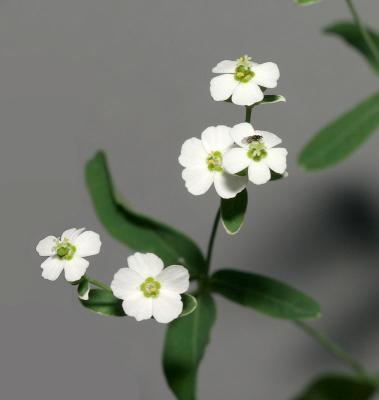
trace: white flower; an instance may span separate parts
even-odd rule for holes
[[[39,242],[36,249],[40,256],[49,256],[41,265],[42,270],[42,277],[49,280],[54,281],[58,278],[63,270],[64,270],[66,280],[70,282],[78,281],[84,275],[89,263],[84,257],[95,255],[100,252],[101,242],[98,234],[91,231],[85,231],[85,228],[78,229],[72,228],[62,233],[61,237],[48,236]]]
[[[270,62],[259,64],[251,61],[251,58],[245,55],[235,61],[227,60],[222,61],[213,68],[211,72],[222,74],[212,79],[210,83],[210,90],[212,98],[216,101],[225,101],[231,97],[231,101],[235,104],[245,106],[249,106],[262,100],[264,96],[260,87],[269,88],[276,88],[280,73],[277,64]]]
[[[226,170],[233,174],[240,172],[248,168],[248,176],[250,181],[258,185],[263,184],[269,181],[271,177],[271,170],[280,174],[284,174],[286,169],[286,162],[287,150],[284,148],[273,148],[282,142],[280,138],[273,133],[262,131],[255,131],[250,123],[241,123],[234,126],[231,130],[231,136],[239,147],[231,149],[224,157],[224,165]]]
[[[230,127],[220,125],[215,127],[209,127],[202,132],[201,139],[195,138],[191,138],[184,142],[179,159],[179,163],[185,168],[182,173],[185,185],[190,193],[194,195],[200,195],[206,193],[213,183],[219,196],[226,199],[234,197],[245,188],[247,181],[246,177],[243,177],[231,175],[224,171],[223,160],[224,155],[228,150],[232,148],[233,141],[230,135]]]
[[[115,275],[111,284],[111,288],[115,296],[123,300],[122,306],[126,314],[133,317],[138,321],[144,320],[153,317],[160,323],[167,323],[175,319],[181,314],[183,307],[180,294],[186,292],[189,287],[189,273],[185,267],[177,265],[173,265],[164,269],[163,261],[157,256],[151,253],[144,254],[140,253],[136,253],[127,259],[129,268],[121,268]]]

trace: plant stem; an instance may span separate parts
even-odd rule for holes
[[[331,339],[324,334],[318,331],[306,323],[302,321],[294,321],[294,323],[302,329],[306,333],[316,340],[320,345],[330,352],[336,357],[342,361],[346,364],[354,371],[359,375],[367,376],[368,375],[366,371],[363,366]]]
[[[207,253],[206,262],[206,269],[208,273],[209,269],[211,262],[214,244],[218,227],[220,219],[221,212],[219,208],[215,217],[210,238],[209,241]]]
[[[246,122],[250,123],[251,119],[252,111],[252,106],[246,106],[245,121]]]
[[[91,278],[87,276],[86,277],[87,281],[93,285],[108,291],[112,292],[111,287],[95,279]]]
[[[353,17],[355,23],[360,31],[361,34],[364,41],[365,41],[368,48],[372,54],[377,64],[379,65],[379,51],[371,37],[369,33],[362,22],[356,9],[352,0],[346,0],[346,3]]]

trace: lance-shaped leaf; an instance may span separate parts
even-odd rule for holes
[[[181,295],[181,297],[183,304],[183,309],[180,315],[180,317],[184,317],[187,316],[193,312],[194,312],[197,307],[197,301],[195,297],[187,293],[185,293]]]
[[[247,207],[248,201],[248,194],[245,188],[243,191],[237,194],[237,196],[231,199],[221,199],[221,220],[224,227],[227,233],[233,235],[239,232],[243,224]]]
[[[197,297],[198,304],[196,310],[188,316],[175,320],[168,326],[164,345],[163,360],[164,371],[168,384],[178,400],[196,400],[197,380],[197,375],[199,366],[210,338],[210,332],[216,317],[216,311],[214,302],[209,294],[203,293]]]
[[[369,400],[377,390],[377,386],[373,382],[366,379],[354,377],[354,376],[339,374],[328,374],[320,377],[311,383],[300,396],[296,397],[295,400]]]
[[[91,289],[89,292],[89,296],[88,300],[80,299],[81,304],[85,307],[89,309],[94,312],[104,316],[125,316],[122,306],[122,301],[114,296],[112,292],[107,290],[101,289]]]
[[[344,40],[345,42],[360,53],[368,62],[374,70],[375,72],[379,74],[379,65],[374,56],[372,52],[363,38],[361,33],[359,29],[355,23],[351,22],[341,21],[343,22],[338,22],[324,28],[324,32],[328,34],[332,34],[337,36]],[[366,29],[378,51],[379,51],[379,34],[376,32],[368,28]]]
[[[295,3],[299,5],[304,6],[310,5],[321,2],[323,0],[294,0]]]
[[[275,318],[294,320],[300,320],[320,317],[320,307],[313,299],[299,291],[277,280],[257,274],[233,270],[222,270],[215,272],[211,279],[212,289],[230,300]]]
[[[279,102],[286,102],[286,100],[284,96],[280,95],[264,95],[264,96],[263,100],[256,104],[271,104]]]
[[[299,159],[299,164],[304,168],[308,170],[315,170],[325,168],[337,163],[347,157],[367,139],[379,127],[379,92],[362,102],[341,117],[325,127],[318,133],[313,138],[305,147],[301,153]]]
[[[86,172],[86,179],[95,209],[100,220],[111,235],[132,249],[143,252],[152,252],[162,258],[166,265],[172,265],[177,264],[185,266],[189,271],[192,278],[204,274],[205,268],[205,260],[197,245],[189,238],[182,233],[166,225],[141,214],[136,213],[117,198],[112,183],[104,152],[99,152],[87,163]]]

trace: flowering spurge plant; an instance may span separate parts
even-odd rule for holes
[[[260,88],[275,87],[279,76],[277,65],[270,63],[256,65],[245,55],[236,62],[221,62],[215,70],[229,77],[217,80],[217,99],[233,103],[245,105],[245,121],[232,127],[217,125],[205,129],[200,138],[189,138],[182,146],[179,162],[184,169],[182,173],[186,188],[193,195],[205,194],[213,184],[220,199],[205,254],[193,240],[183,233],[163,223],[136,212],[119,198],[113,185],[105,154],[99,151],[86,165],[86,180],[92,201],[100,221],[113,237],[137,253],[128,258],[128,268],[120,268],[109,286],[84,274],[83,268],[75,275],[76,281],[69,274],[71,283],[78,286],[79,300],[84,307],[101,315],[134,317],[138,321],[152,318],[159,322],[168,324],[163,350],[163,367],[167,382],[177,400],[197,400],[198,369],[210,339],[216,316],[215,294],[273,318],[292,321],[347,363],[358,373],[364,373],[363,368],[343,350],[308,324],[306,320],[320,317],[320,307],[312,298],[288,285],[270,277],[218,266],[216,272],[210,271],[214,246],[220,220],[228,234],[237,234],[243,224],[248,203],[247,184],[252,181],[251,190],[260,190],[258,185],[276,180],[286,175],[286,150],[278,146],[282,140],[273,133],[254,130],[251,124],[252,109],[259,105],[284,101],[283,96],[274,94],[264,95]],[[47,239],[36,247],[40,254],[51,257],[73,257],[86,254],[79,250],[80,236],[67,238],[64,234],[60,239]],[[194,294],[187,294],[189,280],[193,280]],[[315,392],[311,389],[311,397],[298,396],[297,400],[311,400]],[[316,394],[325,393],[318,386],[315,382]],[[374,390],[374,383],[370,381],[370,390]],[[44,274],[54,278],[53,272]]]

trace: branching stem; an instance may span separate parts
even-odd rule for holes
[[[112,292],[111,287],[103,283],[102,282],[95,279],[91,278],[87,276],[85,276],[85,277],[89,283],[100,288],[105,290],[108,291]]]
[[[213,250],[217,231],[219,224],[221,212],[219,208],[215,217],[210,238],[209,241],[207,253],[206,262],[206,267],[208,273],[210,266],[212,258]]]

